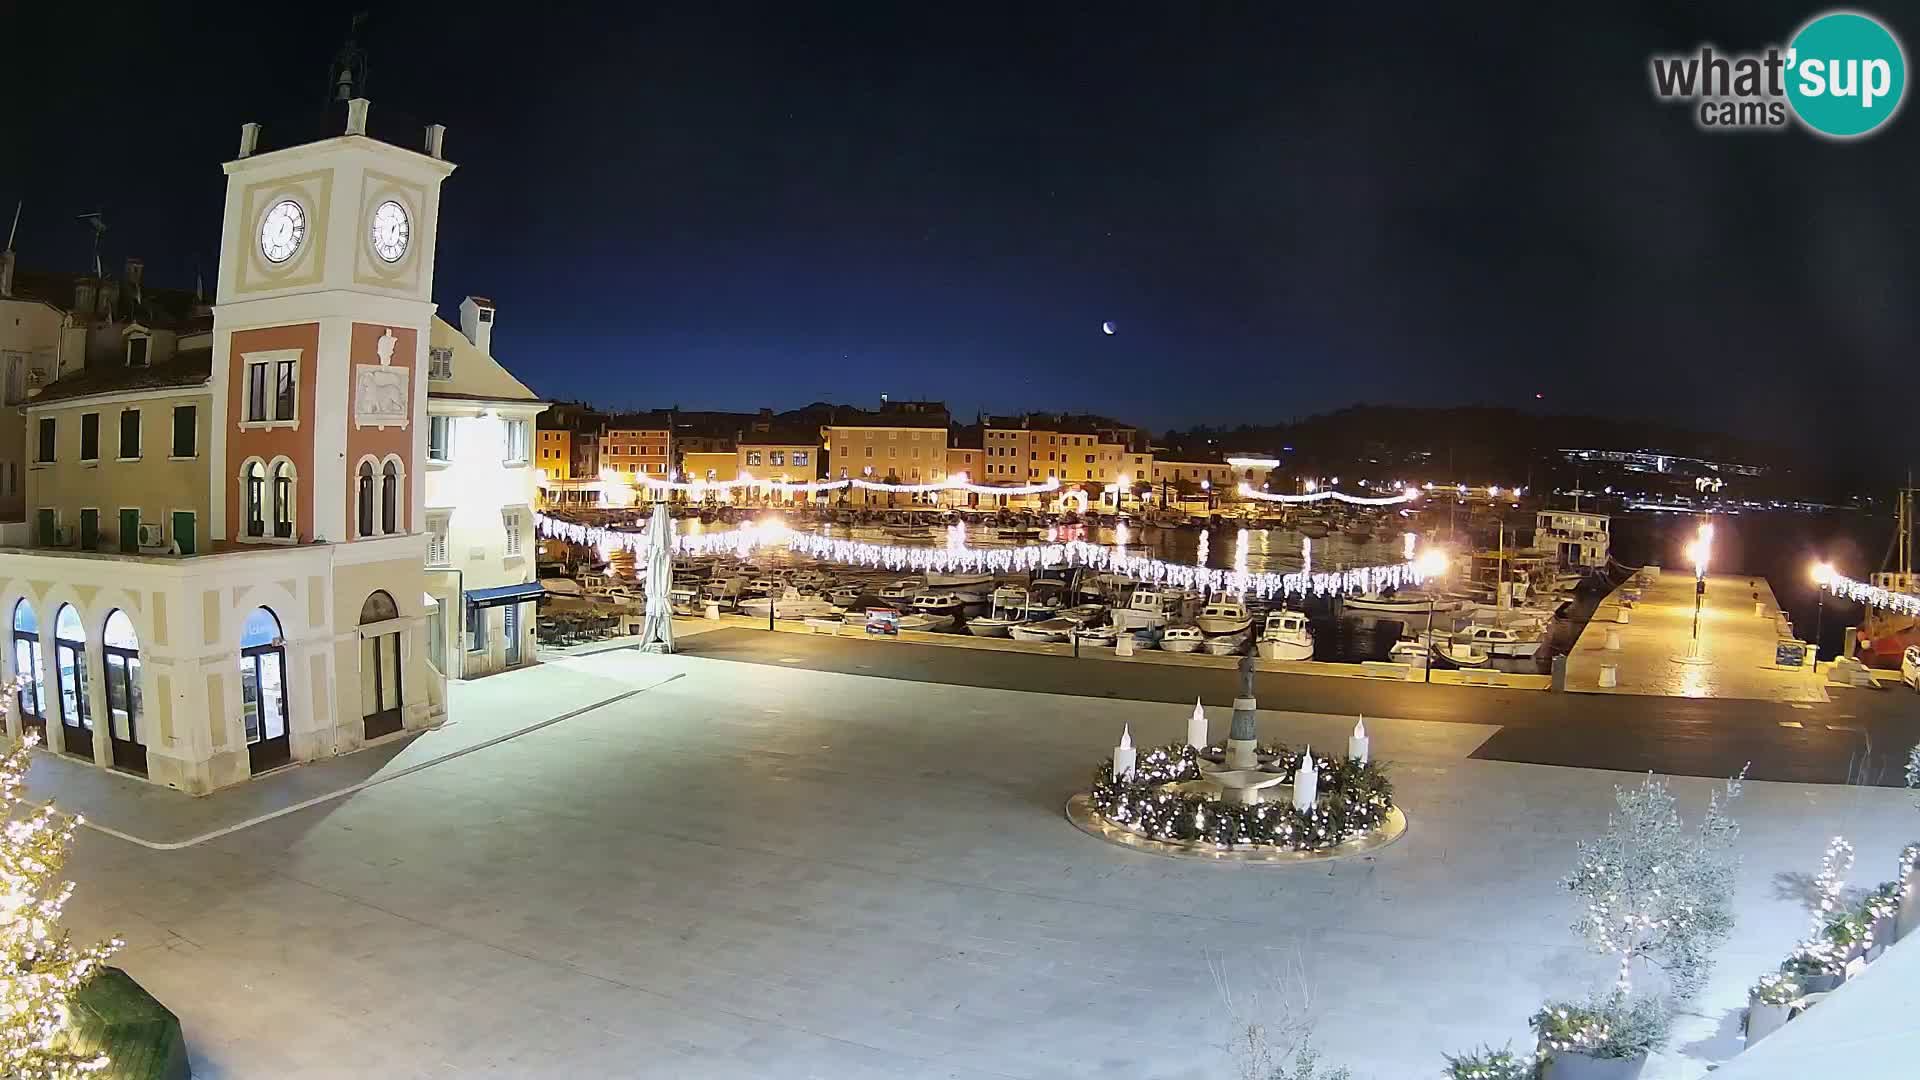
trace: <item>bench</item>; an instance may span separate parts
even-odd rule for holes
[[[1360,666],[1362,674],[1368,677],[1406,681],[1412,669],[1408,664],[1377,661],[1363,661]]]

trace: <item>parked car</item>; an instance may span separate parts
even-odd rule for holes
[[[1906,647],[1903,653],[1901,665],[1901,672],[1902,682],[1920,692],[1920,645]]]

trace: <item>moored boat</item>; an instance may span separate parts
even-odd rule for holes
[[[1311,628],[1305,615],[1295,611],[1275,611],[1267,615],[1260,635],[1256,642],[1257,655],[1265,659],[1288,660],[1311,660],[1314,650],[1314,642]]]
[[[1186,625],[1167,627],[1159,640],[1160,649],[1175,653],[1191,653],[1201,648],[1205,641],[1205,635],[1197,626]]]

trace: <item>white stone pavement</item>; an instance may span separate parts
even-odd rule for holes
[[[906,682],[620,651],[570,659],[455,687],[454,714],[504,732],[682,671],[687,677],[372,787],[180,850],[158,851],[84,832],[69,869],[79,886],[69,920],[80,935],[120,932],[130,943],[122,964],[182,1016],[198,1077],[1226,1077],[1228,1026],[1211,968],[1220,965],[1243,999],[1299,961],[1312,988],[1320,1043],[1331,1058],[1379,1080],[1436,1075],[1442,1051],[1526,1040],[1525,1016],[1548,994],[1576,994],[1605,976],[1567,930],[1575,908],[1556,883],[1573,861],[1572,841],[1602,828],[1617,774],[1465,759],[1491,728],[1367,718],[1377,756],[1389,758],[1412,826],[1404,841],[1367,859],[1296,867],[1220,866],[1136,854],[1078,833],[1061,811],[1127,720],[1142,744],[1180,737],[1184,708]],[[1796,894],[1835,832],[1858,844],[1865,885],[1889,876],[1900,844],[1920,836],[1920,818],[1899,791],[1754,783],[1745,798],[1739,933],[1696,1017],[1647,1078],[1696,1078],[1731,1052],[1746,983],[1776,962],[1807,923]],[[1261,735],[1339,747],[1352,718],[1266,714]],[[36,794],[112,818],[116,788],[65,787],[51,771]],[[171,801],[142,802],[142,826],[177,836]],[[1697,812],[1711,782],[1678,780],[1689,813]]]

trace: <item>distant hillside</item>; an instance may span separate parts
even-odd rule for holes
[[[1509,408],[1372,406],[1362,404],[1284,424],[1225,428],[1203,427],[1167,433],[1162,444],[1192,450],[1208,448],[1227,453],[1249,451],[1284,453],[1291,466],[1332,468],[1371,462],[1387,465],[1426,465],[1451,470],[1450,475],[1464,477],[1486,473],[1506,475],[1523,463],[1555,459],[1559,449],[1651,450],[1712,460],[1778,466],[1791,460],[1786,451],[1757,441],[1641,421],[1589,416],[1532,414]]]

